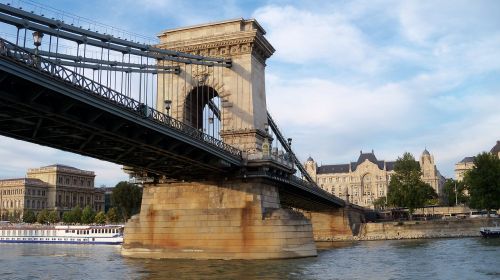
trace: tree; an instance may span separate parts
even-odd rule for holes
[[[468,203],[468,197],[466,194],[465,185],[463,181],[458,181],[451,179],[447,179],[443,187],[443,196],[444,204],[447,206],[455,206],[457,201],[459,204],[463,204]]]
[[[82,214],[82,210],[78,205],[71,210],[72,213],[73,223],[81,223]]]
[[[65,224],[70,224],[74,223],[74,219],[72,211],[68,211],[63,213],[62,219]]]
[[[23,218],[23,222],[28,223],[35,223],[36,221],[36,216],[34,212],[30,210],[25,210],[24,213]]]
[[[384,209],[387,205],[387,200],[385,196],[381,197],[380,197],[376,199],[373,203],[375,209]]]
[[[470,170],[466,172],[464,179],[466,185],[469,192],[470,200],[469,207],[477,209],[484,209],[488,210],[488,217],[489,215],[489,210],[500,208],[500,159],[496,156],[489,153],[481,153],[474,158],[474,167]]]
[[[44,209],[40,212],[39,212],[36,219],[38,223],[43,224],[47,223],[48,221],[48,217],[49,213],[47,209]]]
[[[108,223],[118,223],[120,220],[120,218],[118,214],[118,210],[114,207],[112,208],[110,208],[106,216]]]
[[[105,224],[106,222],[106,216],[104,212],[102,211],[101,211],[96,214],[94,219],[94,223],[99,224]]]
[[[95,213],[92,208],[88,205],[83,209],[83,210],[81,218],[81,223],[85,224],[89,224],[93,222],[95,217]]]
[[[78,205],[71,210],[67,212],[64,213],[62,219],[64,223],[69,224],[77,223],[81,223],[82,217],[82,211],[80,207]]]
[[[434,189],[428,184],[421,180],[421,175],[422,175],[419,163],[415,159],[410,153],[406,152],[403,156],[398,158],[394,166],[395,173],[391,178],[388,188],[387,200],[389,205],[400,207],[407,207],[411,218],[413,213],[416,208],[423,207],[429,199],[437,198],[437,195]]]
[[[20,218],[21,214],[18,210],[14,210],[13,212],[9,214],[8,219],[11,223],[16,223],[20,221]]]
[[[133,215],[139,212],[141,204],[142,198],[142,189],[136,185],[123,181],[117,184],[113,190],[111,198],[112,205],[117,208],[122,217],[125,221]]]
[[[59,222],[59,215],[57,211],[55,210],[48,212],[47,222],[48,221],[50,223],[54,224]]]

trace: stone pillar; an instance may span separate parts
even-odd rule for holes
[[[122,252],[124,256],[139,258],[175,258],[198,259],[268,259],[305,257],[318,255],[313,239],[311,222],[301,213],[288,209],[280,208],[278,192],[276,188],[261,181],[225,181],[214,182],[158,184],[145,186],[140,214],[131,218],[125,226],[124,241]]]

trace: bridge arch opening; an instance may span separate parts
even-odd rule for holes
[[[204,85],[200,85],[195,87],[188,93],[186,97],[184,110],[185,114],[184,118],[187,123],[201,131],[217,139],[220,139],[220,132],[222,123],[221,110],[221,100],[217,91],[212,87]]]

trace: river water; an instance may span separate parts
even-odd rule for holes
[[[17,244],[0,244],[0,279],[168,279],[347,279],[500,279],[500,239],[464,238],[460,239],[439,239],[372,241],[345,243],[318,243],[319,257],[288,260],[239,261],[179,260],[141,260],[120,257],[120,246]]]

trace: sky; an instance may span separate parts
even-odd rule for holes
[[[1,0],[18,6],[39,3],[104,24],[152,38],[166,29],[237,18],[255,18],[266,31],[266,37],[277,51],[267,60],[266,77],[267,106],[283,133],[293,139],[293,149],[302,162],[311,155],[320,165],[346,163],[357,160],[360,151],[368,152],[373,150],[379,160],[391,161],[408,151],[418,158],[426,147],[433,156],[438,168],[445,177],[454,177],[454,164],[466,157],[490,150],[500,137],[500,1],[490,0],[465,1],[461,0],[419,1],[374,0],[358,1],[256,1],[216,0],[208,1],[162,0],[13,1]],[[58,163],[96,172],[96,185],[112,186],[127,178],[118,165],[0,136],[0,178],[25,177],[25,169]]]

